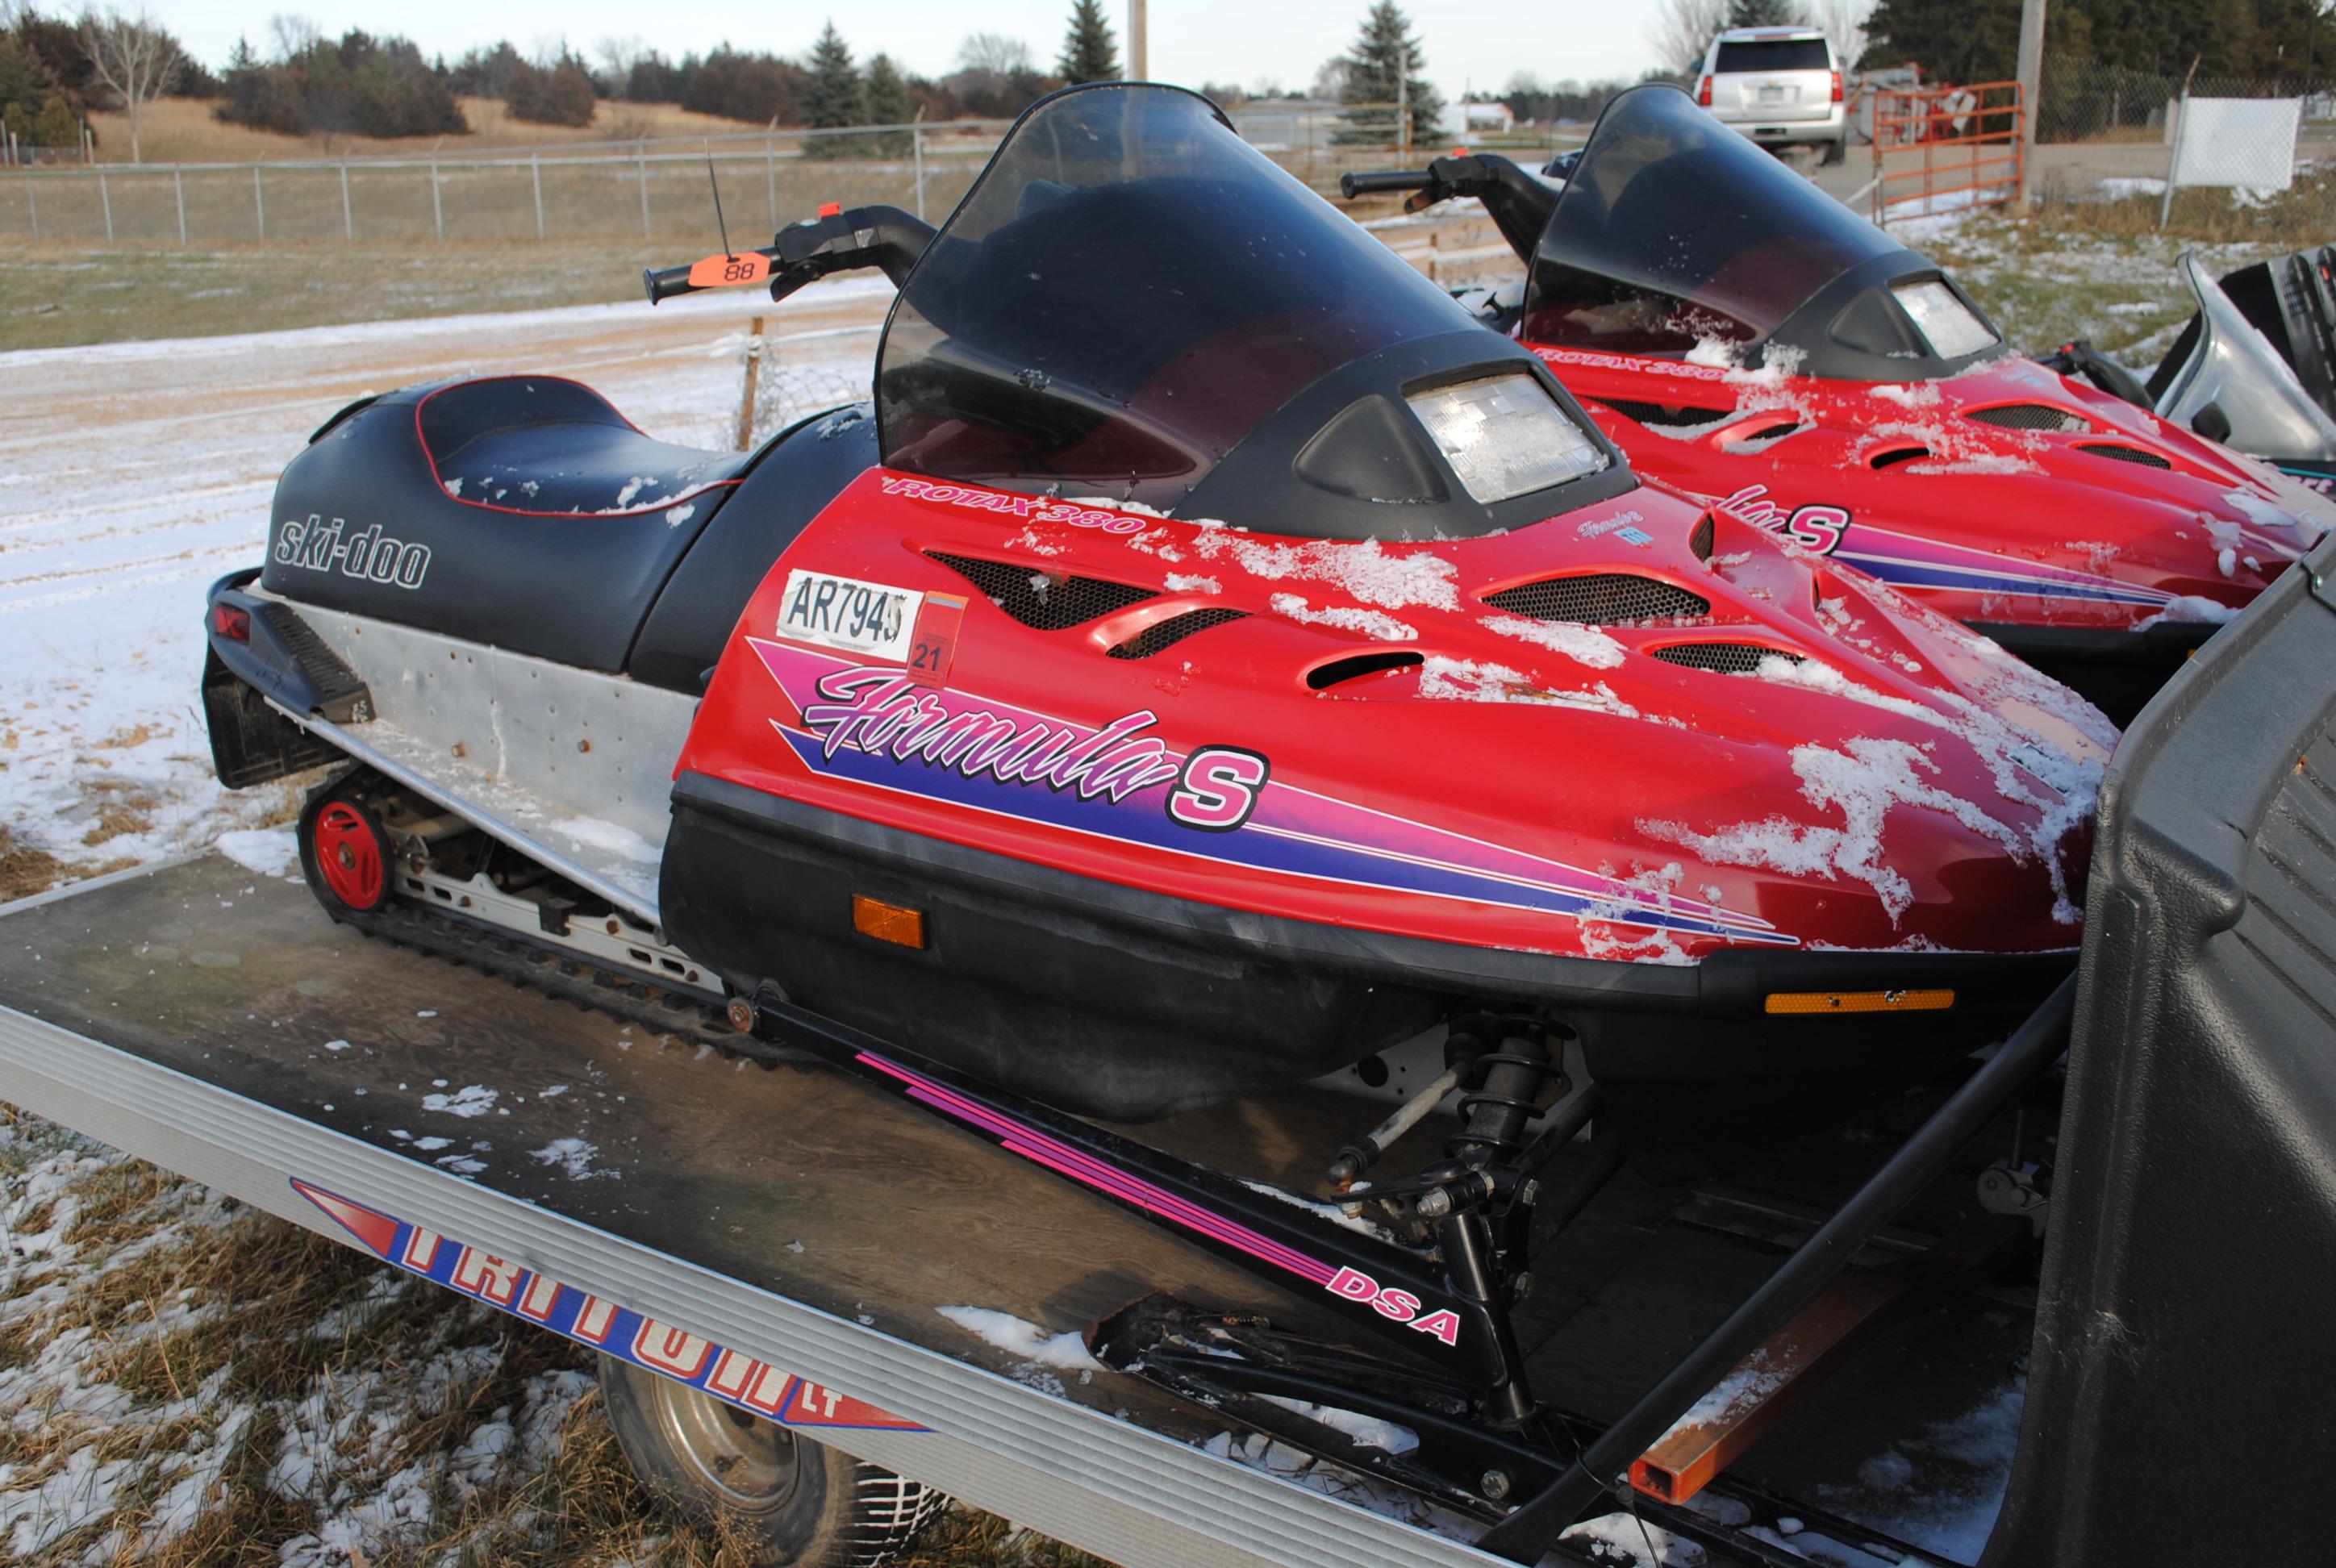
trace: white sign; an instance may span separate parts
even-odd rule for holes
[[[2192,98],[2180,109],[2181,120],[2176,128],[2170,182],[2175,187],[2237,187],[2284,190],[2292,185],[2302,108],[2301,99],[2271,100]]]

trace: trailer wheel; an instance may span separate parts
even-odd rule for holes
[[[330,912],[368,913],[380,908],[390,897],[392,852],[375,813],[354,794],[328,788],[311,797],[302,813],[297,836],[303,869],[309,885]]]
[[[948,1503],[944,1495],[605,1352],[599,1357],[599,1378],[607,1410],[623,1452],[640,1481],[697,1519],[720,1522],[746,1537],[763,1568],[877,1568],[910,1544]]]

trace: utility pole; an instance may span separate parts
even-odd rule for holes
[[[2040,104],[2040,76],[2046,22],[2047,0],[2023,0],[2017,60],[2020,111],[2019,129],[2020,144],[2018,209],[2024,213],[2029,207],[2037,119]]]
[[[1148,81],[1147,20],[1147,0],[1128,0],[1129,80]]]

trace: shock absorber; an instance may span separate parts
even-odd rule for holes
[[[1476,1164],[1495,1163],[1517,1152],[1526,1126],[1540,1107],[1544,1086],[1554,1079],[1562,1094],[1565,1076],[1551,1056],[1549,1030],[1539,1023],[1524,1019],[1486,1020],[1502,1030],[1499,1047],[1475,1056],[1476,1086],[1462,1096],[1458,1107],[1465,1130],[1445,1145],[1447,1159]]]

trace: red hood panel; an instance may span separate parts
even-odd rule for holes
[[[1898,385],[1840,382],[1533,345],[1643,473],[1661,479],[1890,582],[1957,620],[2130,630],[2165,620],[2226,620],[2336,521],[2336,505],[2273,469],[2158,420],[2154,414],[2023,359],[1999,359],[1941,381]],[[1990,419],[2033,423],[2057,414],[2065,428],[2009,428]]]
[[[1729,516],[1655,486],[1504,536],[1411,544],[1309,541],[871,472],[813,522],[757,592],[725,655],[680,766],[824,808],[1111,881],[1295,919],[1500,948],[1679,963],[1732,944],[2030,952],[2075,946],[2093,794],[2116,733],[2083,701],[1943,618]],[[926,596],[910,614],[957,618],[939,679],[908,661],[809,642],[781,625],[799,570]],[[1598,627],[1536,618],[1554,604],[1659,607],[1666,617]],[[996,599],[935,554],[981,563]],[[1672,660],[1756,666],[1742,675]]]

